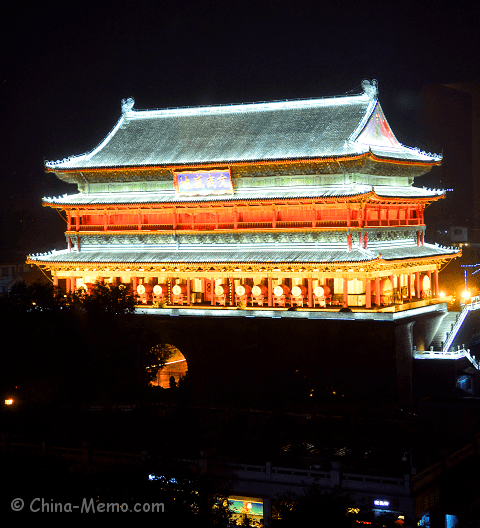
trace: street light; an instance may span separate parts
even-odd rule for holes
[[[469,264],[461,265],[461,267],[466,268],[476,268],[480,266],[480,264],[478,263],[476,264]],[[467,269],[465,269],[464,272],[464,277],[465,289],[465,293],[467,290]],[[480,271],[480,269],[476,269],[472,274],[472,276]],[[461,295],[463,296],[461,297],[466,298],[464,294]],[[470,295],[467,296],[470,297]]]

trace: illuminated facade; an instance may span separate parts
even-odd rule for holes
[[[432,202],[444,197],[444,192],[413,187],[414,180],[441,162],[440,157],[401,145],[392,133],[378,101],[376,84],[363,81],[363,94],[310,100],[144,111],[134,111],[132,99],[122,101],[122,117],[100,146],[86,154],[46,164],[46,170],[78,186],[79,193],[56,198],[44,198],[44,205],[66,212],[68,248],[42,255],[29,255],[29,261],[52,271],[54,282],[70,290],[99,281],[130,283],[143,303],[164,303],[171,305],[236,306],[240,301],[249,306],[328,308],[332,306],[378,307],[407,299],[435,297],[439,294],[438,273],[442,265],[459,254],[455,250],[425,243],[424,209]]]

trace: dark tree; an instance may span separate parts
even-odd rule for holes
[[[3,323],[13,339],[4,354],[0,383],[3,391],[11,391],[14,387],[23,401],[38,402],[63,402],[94,401],[111,402],[142,397],[168,356],[159,354],[153,346],[162,341],[158,331],[146,327],[146,322],[134,315],[135,300],[131,290],[125,286],[97,283],[88,293],[82,290],[66,295],[52,286],[19,284],[14,287],[8,297],[4,298],[0,306]]]

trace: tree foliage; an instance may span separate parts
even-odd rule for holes
[[[1,305],[4,311],[8,310],[20,313],[39,312],[56,312],[67,307],[68,303],[67,297],[62,291],[50,284],[40,283],[34,283],[30,285],[24,282],[17,282],[11,289],[7,296],[1,299]]]
[[[102,313],[118,315],[121,314],[133,314],[135,307],[135,298],[132,289],[128,286],[124,284],[111,284],[97,281],[89,292],[83,287],[66,297],[69,305],[78,310],[79,309],[92,314],[98,314]]]
[[[299,526],[309,526],[314,518],[320,526],[329,526],[341,528],[357,527],[365,522],[370,526],[381,528],[393,528],[399,526],[395,522],[395,517],[389,518],[385,516],[376,516],[368,505],[357,503],[350,494],[340,489],[326,490],[316,486],[306,490],[302,496],[291,494],[282,496],[279,500],[273,502],[272,528],[295,528]]]
[[[0,380],[2,387],[17,387],[23,399],[31,401],[111,401],[139,396],[147,390],[149,381],[153,380],[164,361],[153,347],[162,341],[160,333],[151,322],[134,315],[134,297],[130,289],[123,285],[111,285],[97,282],[89,292],[81,290],[68,295],[51,286],[19,283],[13,287],[8,297],[2,299],[0,310],[5,327],[11,335],[13,344],[5,355]]]

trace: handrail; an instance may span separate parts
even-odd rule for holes
[[[472,302],[465,305],[453,326],[450,332],[448,333],[446,341],[443,348],[444,352],[448,352],[455,338],[469,311],[480,309],[480,296],[472,297]]]
[[[470,350],[463,348],[458,350],[448,351],[426,351],[418,352],[414,351],[414,358],[419,359],[458,359],[465,358],[469,360],[474,368],[480,371],[480,361],[470,354]]]

